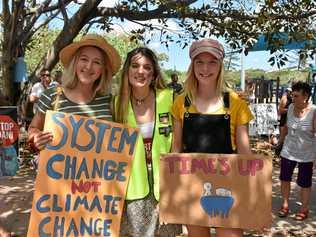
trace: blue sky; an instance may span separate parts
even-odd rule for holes
[[[179,45],[175,44],[170,44],[168,49],[159,42],[159,37],[154,37],[153,41],[147,46],[153,49],[159,53],[165,53],[169,56],[169,61],[164,63],[164,68],[169,69],[175,69],[181,71],[186,71],[188,67],[190,62],[189,57],[189,47],[182,49]],[[251,52],[246,56],[244,56],[244,66],[245,70],[250,69],[262,69],[267,71],[276,70],[278,69],[275,67],[271,67],[268,62],[270,55],[268,51],[261,51],[257,52]],[[134,23],[129,22],[125,20],[125,24],[119,23],[120,25],[115,28],[117,32],[127,32],[138,27],[140,27]],[[102,1],[101,5],[109,7],[113,6],[117,0],[111,1]],[[175,23],[171,21],[170,24],[171,29],[177,31],[179,28]],[[61,26],[63,22],[59,22],[52,25],[56,26]],[[197,4],[203,3],[203,0],[199,0]],[[157,24],[157,21],[152,21]],[[85,0],[78,0],[79,2]],[[2,4],[0,1],[0,7]]]
[[[176,69],[182,71],[186,71],[190,63],[189,54],[189,46],[184,49],[175,44],[169,46],[169,50],[167,50],[164,46],[156,47],[155,50],[160,53],[166,53],[169,57],[169,61],[165,63],[164,64],[164,68],[171,69]],[[266,71],[277,70],[277,68],[275,67],[271,67],[268,62],[270,55],[269,51],[260,51],[256,52],[249,52],[247,56],[244,56],[244,61],[243,59],[245,69],[261,69]],[[240,54],[239,57],[241,56]]]
[[[154,50],[159,53],[165,53],[169,56],[169,61],[164,63],[164,68],[169,69],[176,69],[180,71],[186,71],[190,63],[189,54],[189,47],[183,48],[176,44],[170,44],[168,49],[160,43],[158,36],[154,37],[152,41],[148,46]],[[260,51],[256,52],[252,52],[244,57],[244,66],[245,70],[250,69],[262,69],[267,71],[276,70],[278,69],[275,67],[271,67],[268,62],[270,55],[269,51]],[[131,30],[139,27],[139,26],[126,20],[124,24],[120,23],[115,29],[118,31],[123,31],[127,32]],[[108,7],[113,7],[118,0],[114,0],[112,1],[103,1],[100,5]],[[173,31],[177,31],[179,28],[174,22],[170,21],[169,23],[170,27]],[[194,4],[197,7],[205,2],[204,0],[200,0]],[[154,24],[159,24],[155,20],[151,22]],[[78,1],[84,1],[80,0]]]
[[[159,53],[165,53],[169,56],[169,61],[164,63],[163,67],[166,69],[175,69],[181,71],[186,71],[190,63],[189,54],[189,47],[182,49],[182,47],[175,43],[169,45],[168,49],[163,45],[161,44],[160,39],[157,35],[153,37],[148,33],[148,37],[153,41],[147,46]],[[271,67],[267,60],[271,57],[269,51],[258,51],[256,52],[251,52],[246,56],[244,56],[243,64],[245,70],[250,69],[261,69],[266,71],[279,70],[276,66]],[[118,22],[119,26],[115,28],[118,32],[121,31],[127,32],[131,30],[140,27],[136,24],[131,22],[125,21],[124,24]],[[169,20],[168,23],[171,31],[179,32],[179,27],[173,20]],[[101,5],[109,7],[113,7],[116,1],[102,1]],[[198,6],[202,4],[205,0],[200,0],[193,5]],[[158,25],[157,20],[152,20],[151,23]],[[297,65],[286,64],[286,66],[295,66]],[[208,0],[204,2],[209,2]],[[252,6],[255,8],[257,6]],[[241,55],[238,56],[241,57]]]

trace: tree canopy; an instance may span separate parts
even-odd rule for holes
[[[130,40],[142,41],[148,43],[155,35],[159,37],[160,42],[168,47],[169,43],[176,43],[184,47],[188,46],[190,40],[205,37],[222,37],[231,48],[238,50],[251,47],[260,34],[264,34],[269,44],[274,45],[271,49],[272,53],[277,51],[282,42],[270,35],[276,32],[286,32],[290,40],[315,40],[315,25],[316,5],[315,1],[301,0],[286,1],[264,0],[226,0],[216,1],[180,0],[120,0],[116,1],[86,0],[3,0],[1,16],[3,38],[1,43],[2,49],[2,81],[3,93],[10,98],[12,90],[12,74],[13,66],[17,57],[23,55],[32,42],[35,33],[44,27],[50,27],[53,21],[60,20],[61,24],[60,31],[40,59],[37,64],[31,78],[44,67],[51,69],[57,64],[59,51],[73,40],[80,32],[84,33],[96,29],[102,33],[117,32],[117,24],[132,23],[139,26],[128,33]],[[282,55],[273,62],[277,62],[287,59]],[[108,6],[103,3],[115,2]],[[312,56],[313,50],[308,52]]]

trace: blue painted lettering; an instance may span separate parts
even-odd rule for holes
[[[74,157],[73,158],[67,155],[66,158],[64,170],[64,179],[69,179],[69,175],[71,179],[75,179],[76,167],[77,162],[77,158],[76,156]]]
[[[64,156],[61,154],[55,154],[50,158],[48,159],[46,169],[47,175],[52,178],[57,180],[62,178],[62,174],[54,170],[53,165],[55,162],[59,162],[64,161]]]
[[[41,220],[38,226],[38,235],[42,237],[50,237],[51,235],[51,234],[44,232],[44,226],[50,222],[51,221],[51,217],[45,217],[45,218]]]
[[[50,208],[46,206],[44,207],[41,206],[41,204],[45,201],[49,200],[50,199],[50,195],[47,194],[42,196],[37,200],[36,205],[36,210],[42,213],[49,212],[50,210]]]
[[[82,199],[80,196],[78,196],[75,201],[73,209],[74,211],[78,211],[77,210],[80,205],[83,205],[86,210],[90,209],[89,208],[87,198],[85,195]]]
[[[90,141],[89,143],[85,145],[81,145],[77,144],[77,140],[78,132],[79,128],[82,124],[81,119],[79,120],[80,122],[79,126],[78,128],[77,123],[75,129],[74,127],[71,143],[71,147],[77,148],[80,151],[88,151],[92,149],[95,143],[96,138],[93,130],[90,126],[90,125],[94,125],[94,120],[92,120],[90,119],[85,122],[84,127],[87,132],[90,136]]]
[[[89,179],[90,177],[89,178],[89,173],[88,168],[86,162],[86,158],[83,158],[82,162],[81,163],[78,171],[76,177],[77,180],[81,178],[81,173],[84,172],[85,178]]]
[[[99,198],[100,197],[96,196],[94,197],[89,210],[91,213],[96,207],[101,214],[102,210],[102,209]]]
[[[111,131],[111,132],[108,145],[107,150],[113,152],[117,152],[117,149],[113,147],[113,141],[114,143],[117,139],[116,132],[119,132],[123,129],[119,127],[113,127]]]
[[[93,221],[91,217],[89,220],[89,224],[86,223],[85,219],[81,217],[80,220],[80,235],[83,236],[87,233],[87,235],[88,233],[90,237],[91,236],[93,232]]]
[[[58,216],[56,216],[54,220],[54,236],[64,236],[65,218],[66,217],[61,217],[61,218]]]
[[[53,200],[52,211],[55,212],[60,212],[62,211],[62,207],[58,206],[58,195],[54,194],[53,196]]]
[[[76,237],[79,236],[79,232],[75,222],[74,219],[71,219],[69,227],[66,233],[66,236],[72,236]],[[73,234],[70,233],[74,232],[73,233]]]
[[[121,135],[120,143],[119,145],[118,152],[122,152],[124,150],[125,144],[130,144],[129,155],[132,155],[134,152],[135,145],[137,140],[137,135],[138,135],[137,131],[134,131],[130,136],[127,129],[124,129]]]
[[[62,118],[66,117],[65,116],[65,114],[59,113],[54,113],[53,115],[52,113],[52,118],[53,122],[61,127],[63,131],[61,132],[62,136],[60,142],[56,145],[55,146],[47,144],[46,147],[49,150],[58,150],[65,145],[68,137],[68,130],[66,126],[62,122],[57,119]]]
[[[99,128],[98,137],[97,135],[96,149],[96,153],[100,153],[102,144],[103,144],[104,134],[105,134],[105,130],[110,128],[110,125],[103,123],[97,122],[95,126]]]

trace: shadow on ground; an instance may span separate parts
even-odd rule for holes
[[[27,233],[28,222],[30,215],[34,188],[34,182],[36,174],[33,170],[26,169],[22,169],[16,177],[0,177],[0,223],[15,236],[25,237]],[[299,189],[293,181],[290,204],[291,212],[287,218],[280,218],[275,215],[283,202],[280,195],[279,172],[278,160],[274,159],[273,177],[273,189],[272,206],[273,222],[271,228],[265,234],[252,232],[247,232],[244,236],[270,236],[268,237],[284,236],[288,237],[295,236],[301,237],[308,236],[316,236],[316,178],[314,173],[310,213],[308,219],[303,222],[294,221],[293,217],[295,213],[299,208]],[[295,180],[296,176],[292,179]]]

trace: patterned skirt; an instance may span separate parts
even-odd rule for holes
[[[152,176],[152,170],[150,166],[148,166],[148,171],[150,183],[150,192],[145,198],[131,201],[127,200],[125,202],[121,222],[120,237],[127,237],[131,236],[136,237],[153,237],[158,234],[161,237],[174,237],[182,233],[182,226],[178,224],[159,224],[159,213],[157,209],[157,205],[158,203],[155,198],[153,193]]]

